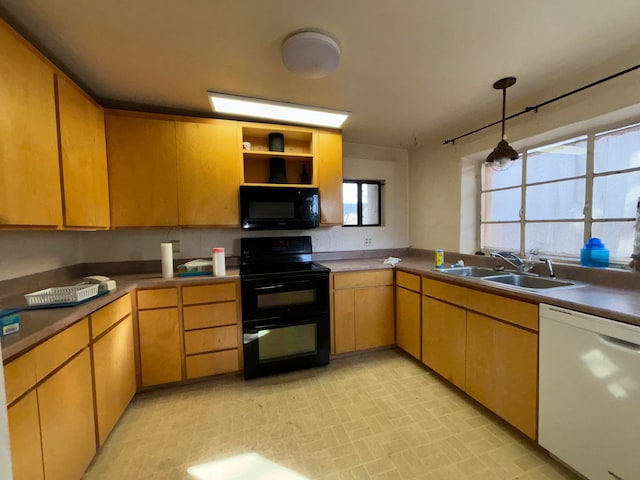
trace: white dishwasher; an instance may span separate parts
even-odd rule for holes
[[[548,305],[541,304],[540,309],[539,350],[539,443],[553,455],[590,480],[640,480],[640,327]]]

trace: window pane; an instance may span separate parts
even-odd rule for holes
[[[595,140],[594,159],[594,169],[595,173],[621,170],[631,168],[640,167],[640,125],[633,126],[597,135]]]
[[[584,217],[585,181],[584,179],[573,180],[539,185],[527,187],[526,194],[526,220],[580,219]]]
[[[587,145],[586,136],[583,136],[563,142],[528,151],[527,159],[526,180],[527,183],[533,183],[585,175],[586,171],[586,157]]]
[[[621,173],[594,178],[593,191],[593,218],[597,219],[610,218],[635,218],[637,201],[640,197],[640,171]]]
[[[529,251],[534,248],[539,250],[541,254],[566,257],[579,257],[584,241],[583,233],[585,225],[581,222],[551,222],[549,223],[530,223],[525,225],[525,251]]]
[[[511,164],[511,166],[505,170],[494,170],[491,166],[485,165],[482,168],[482,190],[489,190],[519,185],[522,183],[522,159],[520,158]]]
[[[481,247],[493,250],[503,250],[520,251],[520,223],[509,223],[507,224],[482,224],[481,229]]]
[[[521,188],[510,189],[491,192],[486,192],[481,194],[481,211],[482,221],[507,221],[518,220],[521,202]]]
[[[357,184],[353,183],[343,183],[343,225],[357,225],[357,203],[358,199],[357,190]]]
[[[362,225],[376,225],[380,224],[379,199],[380,196],[379,185],[375,184],[362,184]]]
[[[594,222],[592,225],[592,236],[601,239],[610,253],[610,261],[615,258],[620,262],[628,262],[633,251],[633,246],[635,235],[634,221],[628,222]]]

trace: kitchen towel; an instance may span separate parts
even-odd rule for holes
[[[173,277],[173,258],[172,243],[161,243],[161,252],[162,274],[163,278],[169,278]]]

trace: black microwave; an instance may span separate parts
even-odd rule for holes
[[[319,226],[319,193],[317,188],[301,187],[240,186],[240,196],[241,228],[249,230],[283,230],[315,228]]]

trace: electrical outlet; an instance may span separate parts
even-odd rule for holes
[[[365,237],[364,240],[364,245],[369,247],[373,245],[371,237]]]
[[[175,253],[180,253],[181,249],[180,248],[180,240],[170,240],[170,242],[172,245],[172,252]]]

